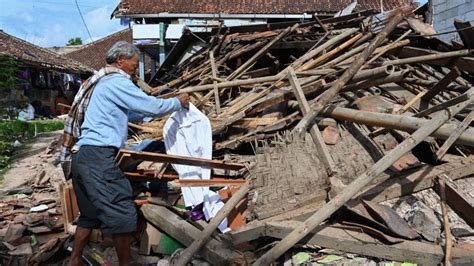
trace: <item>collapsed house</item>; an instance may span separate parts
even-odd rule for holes
[[[202,158],[145,151],[120,150],[116,161],[131,182],[148,182],[149,193],[138,196],[136,202],[145,221],[139,239],[141,255],[159,254],[171,257],[171,264],[184,265],[197,256],[214,265],[242,264],[267,265],[275,261],[280,264],[321,263],[369,263],[359,257],[379,258],[378,262],[395,261],[430,265],[444,263],[473,264],[474,189],[472,148],[474,144],[472,103],[474,59],[469,41],[474,37],[470,26],[459,32],[464,43],[447,43],[436,38],[436,33],[407,7],[383,15],[370,10],[332,18],[318,18],[302,22],[285,22],[235,27],[219,27],[207,34],[185,32],[148,86],[142,83],[142,89],[151,95],[166,98],[185,92],[191,95],[192,102],[208,119],[212,133],[212,158]],[[195,209],[186,212],[181,195],[189,187],[215,192],[225,204],[208,223],[196,218]],[[15,211],[22,199],[3,204],[4,233],[11,253],[15,251],[14,241],[33,231]],[[144,140],[166,141],[168,116],[151,122],[130,125],[130,144]],[[77,211],[70,185],[61,185],[63,223],[66,231],[71,230]],[[35,262],[44,261],[52,256],[65,237],[62,231],[62,237],[41,243],[37,247],[45,257],[35,256]],[[212,170],[207,179],[186,179],[179,171],[180,164]],[[216,230],[225,218],[230,231],[223,234]],[[44,177],[38,177],[36,182],[43,183]]]

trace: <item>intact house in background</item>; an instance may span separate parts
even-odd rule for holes
[[[2,91],[2,101],[10,101],[21,100],[29,102],[35,109],[37,115],[49,117],[67,113],[67,110],[58,103],[71,104],[76,93],[82,81],[86,79],[93,73],[94,69],[66,56],[60,55],[49,50],[38,46],[10,35],[0,30],[0,55],[14,58],[19,71],[17,79],[17,87]]]
[[[180,1],[158,0],[122,0],[110,16],[131,22],[133,41],[142,50],[140,69],[140,75],[143,80],[145,76],[144,58],[146,53],[153,59],[157,59],[162,64],[173,46],[182,35],[184,28],[189,28],[188,32],[198,37],[197,32],[210,32],[214,29],[225,26],[263,25],[269,23],[289,21],[300,21],[309,20],[315,15],[321,18],[350,13],[354,10],[374,10],[378,12],[390,10],[413,1],[401,0],[371,0],[353,1],[349,0],[337,1],[320,0],[300,1],[292,1],[276,0],[272,1],[262,0],[255,0],[251,2],[243,1],[215,0],[194,0]],[[350,10],[339,12],[347,8]],[[156,74],[153,69],[151,74]]]
[[[49,48],[56,51],[60,51],[63,55],[71,58],[97,71],[106,65],[105,56],[106,58],[106,53],[111,47],[115,43],[119,41],[125,41],[132,43],[133,41],[131,29],[128,28],[111,34],[93,42],[83,45],[77,46],[71,49],[67,47],[57,47]],[[149,54],[145,50],[144,57],[144,71],[145,75],[142,79],[146,81],[150,79],[150,72],[156,72],[157,62],[155,55],[153,53]]]
[[[434,27],[438,33],[441,32],[452,31],[456,30],[454,23],[455,20],[459,20],[469,22],[474,25],[474,1],[470,0],[429,0],[428,4],[429,8],[428,14]],[[455,32],[451,32],[453,33],[440,35],[439,38],[445,41],[449,41],[453,40],[457,41],[461,41],[460,36]]]

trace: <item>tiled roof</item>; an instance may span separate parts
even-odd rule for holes
[[[212,13],[235,14],[297,14],[319,12],[335,13],[341,10],[350,4],[352,0],[341,0],[337,1],[327,0],[310,0],[306,1],[296,0],[203,0],[122,0],[115,10],[114,15],[151,14],[161,13],[165,12],[172,13]],[[373,9],[380,10],[380,0],[359,0],[357,8],[361,10]],[[391,10],[401,5],[405,0],[383,0],[384,10]]]
[[[75,50],[70,52],[66,52],[64,55],[74,59],[96,70],[98,70],[106,65],[105,57],[107,52],[113,44],[119,41],[126,41],[132,43],[132,30],[127,28],[118,32],[114,33],[103,38],[82,46]],[[149,57],[145,55],[146,68],[149,67],[150,61]]]
[[[98,70],[106,65],[105,57],[107,52],[113,44],[119,41],[123,41],[132,42],[132,31],[128,28],[115,33],[114,33],[103,38],[87,44],[75,50],[70,52],[66,52],[65,55],[78,61],[96,70]]]
[[[4,54],[16,57],[17,58],[26,64],[36,65],[59,70],[64,70],[83,73],[92,73],[94,70],[73,59],[60,55],[49,50],[35,45],[10,35],[0,30],[0,54]]]

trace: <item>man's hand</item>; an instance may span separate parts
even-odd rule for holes
[[[184,108],[188,108],[189,106],[190,97],[189,96],[187,93],[183,93],[179,95],[178,94],[177,98],[180,102],[182,107]]]

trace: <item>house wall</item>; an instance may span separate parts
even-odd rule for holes
[[[455,30],[454,24],[453,23],[455,18],[462,20],[471,22],[472,25],[474,25],[474,0],[431,0],[433,5],[432,4],[433,12],[433,18],[434,26],[437,32],[441,32]],[[438,36],[443,40],[448,41],[454,39],[460,41],[459,35],[455,33]]]

